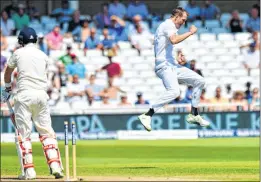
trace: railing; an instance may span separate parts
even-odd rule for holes
[[[148,105],[143,105],[139,106],[118,106],[105,108],[105,107],[95,107],[83,109],[79,110],[80,109],[72,109],[68,110],[60,109],[51,109],[51,114],[53,115],[68,114],[91,114],[95,113],[104,114],[120,114],[124,113],[128,114],[133,113],[143,113],[147,111],[149,107]],[[207,103],[209,104],[200,104],[199,107],[199,111],[202,112],[226,112],[230,111],[235,112],[250,111],[260,111],[260,104],[252,105],[236,104],[232,103],[216,104],[211,104]],[[171,113],[169,112],[178,113],[189,113],[191,110],[191,104],[175,104],[171,105],[168,105],[159,110],[158,113]],[[1,115],[8,115],[8,108],[6,107],[1,107]]]

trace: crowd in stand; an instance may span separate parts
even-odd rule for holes
[[[125,106],[149,104],[149,101],[143,99],[143,94],[147,94],[141,92],[137,93],[137,100],[134,104],[128,101],[127,93],[120,88],[114,85],[113,78],[120,77],[124,74],[120,64],[112,61],[112,58],[117,55],[119,50],[118,41],[129,41],[133,47],[139,51],[143,49],[151,49],[153,40],[152,21],[162,20],[162,16],[150,14],[148,6],[144,2],[136,0],[131,2],[126,6],[117,0],[114,0],[109,3],[102,4],[100,12],[92,17],[88,16],[83,19],[79,10],[74,10],[69,7],[68,1],[62,1],[61,8],[54,9],[50,16],[57,18],[58,24],[54,26],[50,32],[38,32],[38,45],[40,49],[49,55],[51,51],[58,50],[62,50],[63,45],[66,44],[67,53],[56,60],[57,72],[51,75],[51,81],[48,93],[50,97],[50,105],[55,105],[60,98],[60,93],[63,92],[63,88],[67,88],[67,101],[71,103],[84,98],[90,105],[95,106],[96,101],[99,101],[99,106],[111,107],[111,101],[117,100],[117,94],[120,93],[120,100],[117,106]],[[20,4],[18,7],[8,6],[2,10],[1,17],[1,51],[13,51],[19,48],[18,44],[12,50],[8,49],[8,43],[5,37],[16,35],[24,26],[28,26],[31,22],[40,21],[41,17],[37,8],[33,6],[33,1],[26,0],[26,5]],[[252,110],[259,101],[259,88],[251,88],[251,83],[248,83],[246,92],[240,91],[231,94],[230,85],[227,85],[226,96],[222,95],[220,86],[216,88],[215,98],[209,99],[205,99],[205,90],[202,92],[201,103],[236,103],[243,104],[242,110],[247,110],[249,105]],[[260,31],[260,17],[258,4],[253,6],[249,13],[250,17],[244,27],[238,11],[234,10],[230,19],[227,23],[226,27],[233,33],[245,31],[252,32]],[[87,55],[89,50],[96,49],[101,50],[104,56],[108,56],[109,62],[107,65],[101,66],[93,74],[89,74],[86,67],[72,50],[71,42],[79,42],[79,48]],[[200,8],[194,0],[190,0],[185,8],[189,12],[188,22],[212,20],[219,20],[221,13],[218,7],[210,1],[205,1],[204,6]],[[108,87],[104,87],[95,83],[96,74],[106,70],[108,77]],[[171,104],[191,103],[192,88],[188,87],[184,98],[177,97]],[[190,60],[183,66],[186,66],[204,77],[201,70],[196,69],[196,60]],[[258,39],[254,39],[254,43],[244,46],[258,51],[260,47]],[[6,66],[6,58],[1,55],[1,74]],[[88,84],[83,83],[79,80],[88,80]],[[249,70],[249,66],[246,62],[245,67]],[[81,43],[84,45],[81,49],[80,46]],[[14,79],[18,76],[14,74]],[[14,80],[13,85],[17,83]],[[182,50],[180,54],[182,57]]]

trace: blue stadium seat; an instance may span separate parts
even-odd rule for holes
[[[163,21],[157,21],[159,22],[153,21],[152,24],[151,32],[154,33],[156,32],[156,30],[158,27]]]
[[[33,28],[33,30],[34,28],[36,32],[37,32],[41,31],[43,27],[42,28],[42,24],[41,24],[37,21],[33,21],[35,22],[30,22],[29,27]]]
[[[48,16],[41,16],[40,20],[41,18],[41,23],[43,24],[47,24],[50,20],[50,17]]]
[[[59,24],[55,23],[49,22],[51,23],[46,24],[45,27],[45,31],[48,32],[49,32],[57,25]]]
[[[242,20],[248,19],[249,18],[249,14],[247,13],[240,13],[239,16]]]
[[[183,27],[179,29],[178,33],[181,34],[185,33],[189,31],[189,28],[188,28]]]
[[[197,20],[193,22],[189,22],[187,25],[187,27],[191,27],[189,26],[194,25],[198,28],[202,27],[202,21],[198,20]]]
[[[218,34],[223,33],[228,33],[229,31],[225,28],[213,28],[212,31],[212,33]]]
[[[194,21],[193,24],[197,27],[202,27],[202,21],[198,20]]]
[[[246,13],[240,13],[239,16],[240,18],[243,22],[243,27],[245,27],[246,23],[249,18],[249,15]]]
[[[164,20],[167,19],[171,17],[171,14],[167,13],[169,14],[164,14],[163,18]]]
[[[208,28],[219,28],[220,26],[220,22],[217,20],[206,20],[205,22],[205,26]]]
[[[206,33],[210,33],[210,30],[205,28],[198,28],[197,33],[199,34]]]
[[[221,21],[223,28],[225,26],[231,17],[231,14],[229,13],[223,13],[220,18],[220,22]]]

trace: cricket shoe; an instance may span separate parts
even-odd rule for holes
[[[18,179],[21,180],[31,180],[36,179],[36,173],[34,169],[35,168],[28,168],[27,170],[26,168],[25,174],[22,174],[18,176]]]
[[[144,114],[143,114],[139,116],[138,117],[138,118],[147,131],[151,131],[151,116],[148,116]]]
[[[50,168],[51,166],[51,171],[53,176],[55,176],[55,179],[59,179],[64,177],[63,171],[60,166],[57,162],[53,162],[52,164],[51,162]]]
[[[195,116],[191,114],[190,113],[187,117],[187,122],[191,124],[195,124],[199,125],[203,127],[206,127],[210,125],[210,122],[209,122],[205,120],[199,115]]]

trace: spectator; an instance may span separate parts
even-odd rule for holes
[[[169,104],[184,104],[189,103],[191,102],[186,99],[182,99],[180,95]]]
[[[221,87],[218,87],[217,86],[216,91],[215,97],[210,100],[212,104],[213,103],[228,103],[228,100],[222,96],[221,91],[222,93]]]
[[[210,100],[211,103],[214,104],[228,104],[229,102],[230,101],[226,98],[222,96],[221,92],[221,90],[222,92],[221,87],[217,87],[216,90],[215,97],[211,99]],[[219,105],[215,107],[216,109],[216,111],[221,111],[226,110],[229,108],[226,106],[221,106],[223,105],[219,106]]]
[[[64,65],[60,63],[60,64],[57,65],[58,69],[58,73],[55,74],[54,79],[54,83],[55,89],[56,87],[59,91],[62,87],[66,87],[67,85],[67,81],[68,83],[69,78],[68,74],[66,72],[65,67]]]
[[[190,69],[202,76],[204,75],[202,73],[201,70],[196,68],[196,60],[194,59],[190,61]]]
[[[258,110],[258,105],[260,109],[260,100],[259,89],[257,87],[253,89],[252,93],[252,97],[250,101],[250,109],[253,110]]]
[[[147,19],[147,18],[149,14],[147,6],[142,2],[138,0],[133,0],[133,2],[132,2],[128,5],[127,12],[127,16],[130,20],[131,19],[136,15],[140,15],[142,18],[143,19]]]
[[[112,60],[109,56],[109,62],[110,60],[109,64],[108,64],[97,70],[96,69],[96,73],[100,72],[104,70],[108,71],[107,72],[108,78],[112,80],[116,77],[121,77],[123,73],[123,69],[122,71],[121,67],[119,63],[112,62]]]
[[[86,85],[85,89],[88,96],[89,95],[93,96],[94,100],[97,100],[95,101],[101,100],[101,94],[104,88],[102,88],[104,87],[95,83],[96,76],[95,75],[91,75],[89,79],[89,83],[90,84]]]
[[[12,17],[17,11],[17,7],[16,6],[17,4],[13,2],[11,4],[7,5],[4,9],[4,11],[6,11],[8,15],[8,17]]]
[[[109,101],[110,101],[109,95],[108,94],[104,94],[102,97],[102,101],[100,105],[100,107],[105,107],[109,108],[113,106]]]
[[[185,9],[189,14],[188,19],[187,17],[187,21],[193,22],[193,21],[201,19],[200,18],[200,7],[196,5],[196,1],[194,0],[189,0],[188,4],[186,5]]]
[[[100,102],[95,101],[95,100],[93,95],[87,95],[87,101],[90,109],[91,108],[100,108]]]
[[[25,27],[29,25],[30,20],[29,16],[25,13],[25,6],[23,4],[19,4],[18,7],[18,13],[15,13],[12,18],[15,24],[15,31],[18,31]]]
[[[67,49],[67,53],[59,58],[60,61],[66,66],[72,63],[72,56],[71,58],[72,51],[71,53],[72,48],[71,45],[67,45],[66,51]]]
[[[5,70],[7,61],[6,57],[1,54],[1,60],[0,64],[1,68],[0,66],[0,71],[3,72]]]
[[[131,104],[128,100],[128,98],[126,94],[122,94],[121,96],[121,100],[119,104],[117,105],[122,107],[123,105],[123,107],[128,106],[126,107],[131,106]]]
[[[103,48],[102,46],[104,56],[107,56],[112,57],[117,55],[117,45],[115,41],[112,37],[109,36],[109,32],[108,29],[104,29],[103,32],[103,37],[104,37],[102,41],[101,41]]]
[[[47,45],[44,40],[44,36],[43,33],[39,33],[38,36],[38,45],[39,49],[45,53],[45,54],[49,55],[49,50]]]
[[[142,17],[139,15],[135,15],[132,20],[133,20],[133,23],[129,25],[128,31],[130,36],[131,35],[137,33],[137,31],[136,26],[139,25],[140,25],[143,30],[144,31],[149,33],[150,31],[148,26],[143,20],[142,22]]]
[[[256,8],[258,11],[258,15],[260,18],[260,1],[258,0],[257,3],[252,6],[252,8]]]
[[[68,102],[72,103],[73,102],[82,100],[82,98],[85,94],[84,83],[83,85],[80,81],[79,83],[79,79],[78,75],[73,75],[73,79],[71,84],[70,81],[67,85],[67,89],[68,93],[67,98],[68,96]]]
[[[179,65],[189,68],[190,68],[190,64],[188,63],[182,50],[180,48],[177,52],[177,56],[175,57],[177,57],[177,61]]]
[[[205,97],[206,90],[204,89],[203,88],[201,94],[200,99],[200,103],[208,103],[211,101]]]
[[[255,31],[253,32],[252,33],[252,39],[251,43],[244,45],[240,46],[240,49],[248,47],[249,49],[250,47],[250,46],[253,42],[255,45],[255,50],[259,50],[260,48],[259,36],[259,32]]]
[[[101,93],[101,96],[105,96],[103,95],[108,94],[109,98],[113,100],[117,100],[119,92],[120,93],[125,93],[126,95],[126,92],[122,90],[117,86],[115,86],[113,85],[113,81],[114,80],[110,79],[108,81],[108,87],[104,89]]]
[[[128,41],[128,37],[125,26],[126,26],[126,25],[125,21],[118,17],[113,15],[112,17],[111,15],[111,24],[109,28],[109,32],[111,36],[112,35],[116,41],[116,42],[121,41]]]
[[[233,111],[243,111],[241,110],[247,111],[248,107],[248,103],[247,102],[244,98],[245,98],[244,93],[241,91],[236,91],[234,94],[233,99],[231,101],[232,104],[237,104],[232,106],[229,108]]]
[[[224,93],[224,97],[229,99],[232,98],[233,94],[232,91],[231,84],[227,84],[226,87],[226,92]]]
[[[33,4],[32,0],[26,0],[27,7],[26,7],[25,11],[29,16],[31,21],[34,20],[40,20],[40,14],[38,10]]]
[[[86,40],[84,44],[84,53],[85,57],[86,55],[87,50],[92,49],[96,49],[101,50],[102,48],[102,44],[99,38],[96,34],[96,29],[94,28],[92,28],[90,33],[92,34],[86,39]]]
[[[66,66],[67,73],[70,75],[77,75],[78,77],[82,79],[87,78],[87,76],[86,69],[84,64],[80,63],[76,55],[75,54],[71,54],[72,62],[72,63]]]
[[[251,82],[247,82],[246,85],[245,98],[245,99],[249,101],[249,99],[250,101],[252,97],[251,92],[251,84],[252,86]]]
[[[87,101],[89,106],[92,107],[94,104],[95,103],[94,98],[92,95],[87,95]]]
[[[142,92],[138,92],[137,95],[137,102],[136,100],[135,105],[149,105],[149,102],[143,98],[143,93]]]
[[[211,20],[218,19],[220,15],[220,10],[216,5],[212,4],[212,0],[206,0],[204,6],[201,10],[201,18],[204,20]]]
[[[252,35],[253,43],[255,43],[255,50],[260,50],[260,43],[259,38],[260,32],[255,31],[251,33],[253,34]]]
[[[60,28],[59,26],[55,26],[53,29],[53,31],[46,35],[46,38],[49,51],[50,50],[61,50],[62,48],[63,41],[63,37],[60,33]]]
[[[84,42],[85,42],[90,35],[90,31],[89,24],[88,20],[84,20],[83,23],[81,30],[81,41]]]
[[[260,54],[259,50],[256,50],[255,47],[256,47],[255,43],[251,43],[250,46],[249,50],[245,51],[244,50],[243,56],[244,54],[244,59],[243,64],[245,68],[248,72],[248,75],[250,75],[250,73],[251,69],[255,68],[259,68],[260,64]]]
[[[138,50],[139,54],[141,51],[142,50],[147,49],[151,49],[153,45],[153,35],[151,33],[144,31],[143,30],[141,26],[140,25],[136,25],[136,27],[135,27],[137,31],[137,33],[136,33],[132,35],[131,34],[130,40],[133,47]]]
[[[109,5],[108,11],[110,16],[114,15],[123,19],[124,18],[125,18],[126,13],[126,9],[125,5],[119,2],[119,0],[112,0],[112,4],[111,2]]]
[[[79,42],[80,41],[81,33],[81,25],[82,23],[80,19],[80,12],[81,11],[78,10],[74,11],[73,15],[73,19],[69,21],[69,23],[67,32],[71,33],[71,34],[76,42]]]
[[[2,34],[2,30],[0,28],[1,43],[0,41],[1,45],[1,51],[3,51],[7,50],[8,46],[8,43],[6,37]]]
[[[59,22],[62,27],[63,23],[69,22],[72,18],[73,17],[71,17],[74,11],[73,9],[69,8],[69,4],[67,0],[63,0],[61,2],[61,6],[63,7],[59,8],[58,8],[54,10],[53,9],[52,16],[53,16],[57,17]]]
[[[66,33],[63,34],[63,44],[67,44],[66,45],[70,44],[71,45],[77,41],[78,41],[77,38],[76,37],[72,37],[72,35],[71,34],[66,32]],[[76,38],[75,40],[72,38]]]
[[[60,99],[60,95],[57,89],[55,88],[49,88],[48,87],[47,92],[49,98],[48,102],[49,106],[55,106],[59,100]]]
[[[106,27],[109,27],[111,23],[110,18],[110,16],[108,10],[108,4],[102,4],[101,8],[101,12],[97,14],[94,18],[95,23],[97,27],[97,28],[102,29]]]
[[[248,32],[252,32],[255,31],[260,32],[260,17],[258,15],[258,10],[256,8],[252,8],[251,11],[251,17],[247,20],[246,25],[246,29]]]
[[[235,9],[232,13],[232,17],[231,18],[228,22],[227,27],[229,27],[232,34],[233,33],[242,32],[243,30],[242,20],[241,20],[239,16],[239,12],[236,10]]]
[[[203,88],[201,94],[200,99],[200,103],[205,104],[209,104],[210,102],[210,100],[205,97],[206,90],[204,89]],[[208,108],[210,107],[208,107],[203,105],[201,108],[201,111],[207,111],[205,112],[212,110]]]
[[[4,9],[1,14],[1,26],[2,34],[5,36],[10,36],[14,35],[15,25],[13,20],[9,18],[7,13]]]

